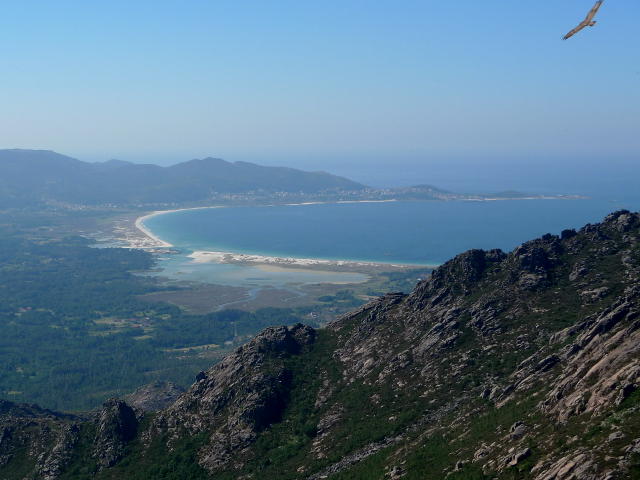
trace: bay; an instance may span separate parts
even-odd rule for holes
[[[144,223],[154,234],[178,248],[182,254],[166,258],[159,263],[164,274],[176,278],[234,285],[278,285],[332,281],[348,283],[367,280],[365,276],[340,277],[339,273],[302,271],[296,272],[274,272],[252,266],[209,264],[195,264],[186,256],[194,251],[219,251],[267,256],[345,260],[416,265],[432,265],[441,264],[459,253],[472,248],[511,250],[521,243],[548,233],[557,234],[567,228],[579,228],[586,224],[600,221],[609,213],[620,208],[639,209],[640,201],[634,200],[622,202],[598,199],[540,200],[395,202],[377,203],[347,203],[237,207],[183,210],[150,217]]]

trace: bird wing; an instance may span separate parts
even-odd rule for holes
[[[563,40],[566,40],[574,35],[583,29],[587,26],[589,22],[586,19],[582,22],[576,27],[568,33],[563,37]]]
[[[583,29],[590,24],[593,19],[601,6],[604,0],[598,0],[589,12],[586,17],[579,25],[564,36],[562,40],[566,40],[574,35]]]
[[[596,3],[589,12],[585,20],[586,21],[590,23],[593,19],[601,6],[604,0],[598,0]]]

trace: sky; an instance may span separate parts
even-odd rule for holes
[[[606,0],[597,18],[598,24],[564,43],[560,37],[584,18],[593,0],[463,0],[449,1],[421,0],[225,1],[112,0],[105,2],[31,0],[0,3],[0,148],[50,149],[85,160],[98,161],[112,158],[163,164],[208,156],[345,172],[371,166],[397,170],[396,165],[474,164],[477,169],[490,162],[512,163],[574,161],[635,161],[640,153],[640,8],[638,0]]]

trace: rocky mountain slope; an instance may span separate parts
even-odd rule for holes
[[[67,416],[7,402],[0,403],[0,479],[354,479],[487,479],[590,480],[640,478],[640,277],[640,215],[622,211],[608,216],[602,223],[527,242],[511,252],[472,250],[450,260],[417,286],[411,295],[389,294],[317,331],[305,326],[269,328],[209,370],[199,374],[193,386],[168,407],[153,413],[114,399],[89,417]]]

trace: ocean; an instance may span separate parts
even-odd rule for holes
[[[440,264],[466,250],[474,248],[511,250],[521,243],[548,233],[558,234],[562,230],[600,221],[606,214],[621,208],[640,210],[640,197],[621,201],[599,198],[595,199],[555,200],[454,201],[321,204],[303,205],[235,207],[178,211],[148,218],[144,223],[154,234],[178,248],[182,255],[166,257],[159,266],[168,277],[236,285],[283,284],[293,282],[312,283],[324,279],[310,272],[300,272],[297,278],[282,272],[277,273],[233,265],[195,264],[185,256],[194,251],[220,251],[280,257],[310,258],[418,265]],[[352,277],[352,281],[362,281],[360,277]]]

